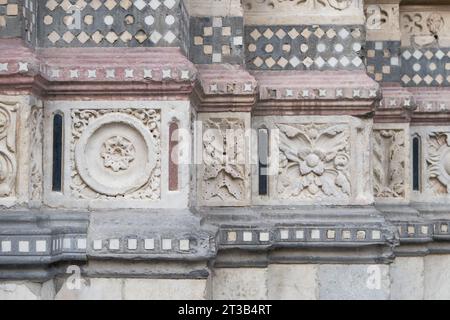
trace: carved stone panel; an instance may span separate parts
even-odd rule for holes
[[[450,8],[447,6],[426,7],[428,6],[405,6],[401,7],[400,20],[400,24],[402,35],[402,46],[409,47],[409,46],[420,47],[450,47]]]
[[[436,195],[446,195],[450,194],[450,132],[431,132],[427,138],[427,154],[426,163],[427,187]]]
[[[362,0],[274,0],[276,1],[268,0],[243,0],[243,6],[246,23],[250,25],[265,24],[296,24],[300,21],[304,24],[320,24],[324,22],[323,16],[327,17],[327,24],[364,24],[363,4]]]
[[[33,107],[31,111],[30,118],[30,149],[30,172],[29,195],[31,201],[36,201],[40,202],[42,200],[43,188],[43,163],[42,159],[43,155],[43,112],[42,108]]]
[[[395,128],[380,128],[373,131],[373,166],[374,188],[374,193],[375,197],[384,199],[399,200],[405,199],[408,193],[408,180],[407,176],[408,172],[407,167],[408,169],[409,152],[407,152],[407,146],[409,145],[406,141],[406,134],[404,129]]]
[[[338,117],[316,116],[268,116],[264,117],[255,117],[253,125],[253,129],[267,128],[269,132],[269,164],[268,175],[269,187],[268,194],[262,196],[258,194],[258,171],[253,169],[253,204],[289,205],[300,204],[368,204],[373,201],[372,192],[372,183],[370,178],[363,181],[357,178],[362,175],[367,176],[370,169],[370,146],[369,139],[372,128],[371,122],[365,123],[352,117],[342,116]],[[252,154],[257,154],[257,146],[253,145]]]
[[[413,190],[414,200],[418,202],[446,203],[450,203],[450,128],[447,126],[441,126],[435,125],[433,126],[419,126],[411,128],[411,136],[419,138],[419,171],[418,190]]]
[[[71,167],[71,181],[70,188],[73,197],[81,199],[100,199],[117,198],[151,200],[160,199],[161,162],[160,157],[160,110],[144,109],[76,109],[71,112],[72,122]]]
[[[336,124],[332,125],[315,123],[307,124],[280,124],[276,124],[280,131],[280,165],[277,186],[278,197],[282,199],[320,199],[329,197],[342,198],[347,198],[351,194],[349,177],[350,151],[349,147],[350,129],[347,124]]]
[[[367,39],[369,41],[399,41],[401,37],[399,16],[400,12],[399,3],[388,3],[378,4],[376,0],[366,1],[364,10],[365,10],[366,19]]]
[[[17,119],[17,112],[19,108],[19,104],[12,102],[0,102],[0,197],[11,197],[15,196],[16,177],[17,169],[16,131]]]
[[[248,126],[246,119],[232,114],[228,117],[212,116],[205,116],[200,118],[203,135],[201,149],[201,168],[198,173],[199,203],[206,205],[217,205],[221,206],[238,205],[244,205],[248,203],[250,190],[249,189],[248,168],[246,154],[248,146],[246,140],[245,131]]]

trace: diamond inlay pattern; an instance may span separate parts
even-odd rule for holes
[[[39,41],[43,41],[42,46],[70,47],[91,46],[115,46],[119,47],[134,46],[179,46],[179,28],[181,13],[180,0],[152,0],[148,1],[138,0],[46,0],[45,5],[41,7],[39,17],[40,24]]]
[[[252,69],[275,70],[287,70],[291,69],[306,70],[351,69],[364,69],[363,56],[362,54],[365,36],[363,26],[322,26],[245,26],[245,51],[247,67]]]
[[[402,62],[402,72],[401,81],[402,85],[407,86],[450,86],[450,48],[426,48],[422,49],[406,48],[403,49],[401,54]]]

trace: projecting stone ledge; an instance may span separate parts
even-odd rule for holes
[[[33,91],[39,93],[43,96],[73,96],[71,97],[105,95],[111,98],[127,95],[147,96],[152,95],[176,95],[185,96],[190,94],[196,77],[196,70],[194,66],[183,54],[179,48],[51,48],[31,50],[18,40],[10,40],[0,39],[0,45],[2,52],[0,59],[0,91],[18,93]]]
[[[440,253],[450,253],[450,211],[444,206],[423,203],[409,206],[402,205],[352,206],[282,206],[235,208],[204,208],[180,210],[99,210],[90,213],[86,212],[54,210],[36,211],[11,211],[0,214],[0,279],[47,279],[66,272],[66,265],[80,265],[83,275],[107,277],[118,276],[160,278],[164,277],[202,279],[207,278],[212,264],[216,267],[258,267],[276,263],[288,264],[311,263],[390,263],[400,256],[412,257]]]
[[[256,101],[257,83],[255,78],[246,71],[243,67],[236,65],[223,64],[219,65],[197,65],[198,75],[198,80],[192,95],[193,106],[200,112],[251,112]]]
[[[372,114],[376,109],[381,98],[380,86],[363,71],[325,71],[321,72],[313,71],[256,71],[252,73],[258,82],[259,88],[259,99],[254,110],[254,115],[345,115],[362,116]]]

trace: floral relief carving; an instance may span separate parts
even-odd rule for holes
[[[160,111],[152,109],[76,109],[71,111],[72,123],[71,166],[71,182],[70,186],[73,196],[80,199],[107,199],[112,197],[119,198],[156,200],[160,198],[161,161],[160,148]],[[95,181],[87,181],[80,173],[81,165],[75,160],[87,158],[88,164],[87,168],[93,171],[86,175]],[[86,152],[95,147],[96,149],[86,156],[78,154],[79,150],[87,150]],[[130,124],[138,123],[141,131],[137,130]],[[89,130],[93,131],[88,138],[83,138]],[[104,177],[103,183],[92,183],[101,178]],[[92,126],[97,125],[99,121],[103,123],[93,130]],[[145,150],[151,141],[152,150]],[[149,174],[147,178],[145,170],[148,166],[149,170]],[[96,172],[101,172],[98,179],[96,176]],[[125,187],[120,183],[129,184],[129,187]],[[102,164],[95,168],[95,163]],[[107,184],[111,180],[111,187]],[[91,146],[82,146],[83,143]],[[109,116],[113,120],[107,120]],[[149,162],[153,163],[150,167]]]
[[[17,171],[16,154],[16,123],[17,111],[19,107],[17,103],[0,102],[0,197],[15,196],[16,173]]]
[[[398,198],[405,197],[405,159],[406,155],[405,144],[405,135],[403,130],[395,130],[374,130],[374,140],[373,151],[374,167],[373,171],[374,175],[374,192],[376,197],[387,197]]]
[[[329,125],[312,123],[303,125],[295,124],[278,124],[277,126],[280,130],[280,162],[279,177],[277,186],[279,197],[284,198],[323,198],[330,197],[347,198],[351,193],[351,189],[349,177],[349,127],[344,124]]]
[[[427,142],[428,148],[428,155],[426,161],[427,166],[428,184],[432,191],[437,194],[446,194],[450,193],[450,132],[434,132],[428,136]]]
[[[203,192],[202,196],[204,200],[223,200],[239,201],[245,199],[245,164],[242,160],[241,155],[243,155],[244,145],[244,122],[239,119],[227,119],[211,118],[204,122],[203,147],[203,179],[202,183]]]
[[[101,156],[104,160],[104,166],[111,169],[115,172],[122,170],[127,170],[131,161],[132,161],[136,158],[134,156],[136,151],[134,145],[127,139],[121,136],[115,136],[110,138],[104,142],[102,151]]]

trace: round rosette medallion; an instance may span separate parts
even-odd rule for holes
[[[122,114],[112,113],[103,116],[92,122],[83,132],[75,148],[75,158],[77,169],[84,182],[96,192],[111,196],[123,195],[137,190],[149,181],[152,171],[156,164],[157,158],[156,144],[150,131],[134,117]]]

